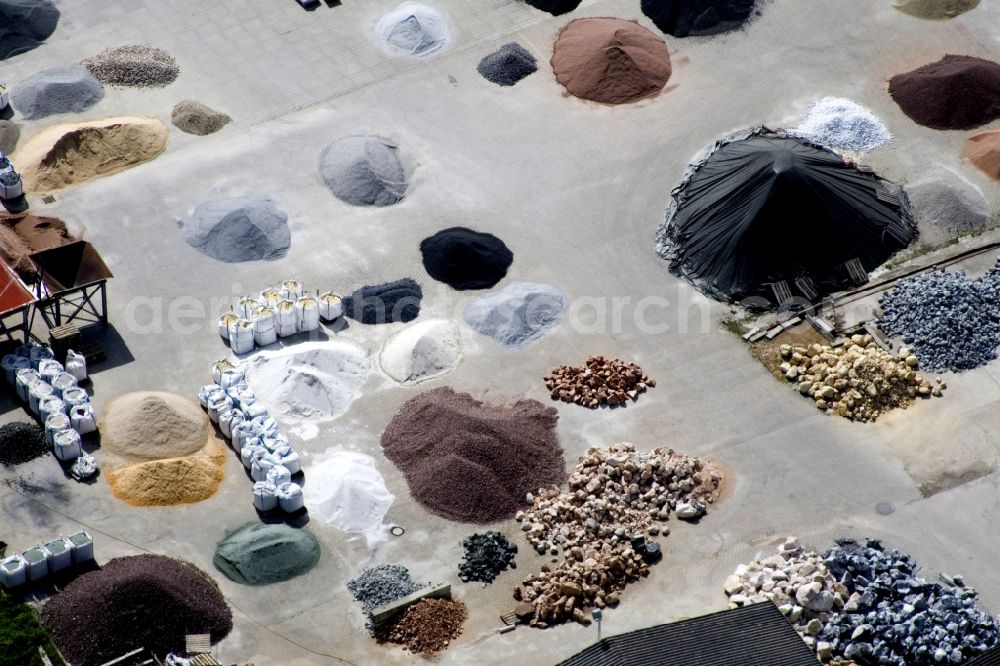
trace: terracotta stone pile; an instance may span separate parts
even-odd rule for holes
[[[715,501],[723,476],[704,461],[679,454],[670,449],[658,448],[648,453],[637,453],[632,444],[618,444],[607,449],[591,447],[570,476],[567,491],[549,490],[534,498],[531,510],[515,516],[529,541],[540,554],[563,555],[562,560],[554,559],[555,566],[545,566],[540,573],[526,578],[513,594],[521,603],[516,613],[532,626],[542,628],[570,620],[586,624],[591,621],[586,609],[617,605],[621,591],[629,584],[649,574],[648,565],[660,557],[659,545],[645,542],[647,536],[667,535],[670,530],[657,524],[673,512],[680,518],[693,519],[705,514],[706,505]]]
[[[449,599],[439,599],[425,598],[408,607],[398,619],[385,629],[383,640],[401,645],[411,652],[429,655],[437,654],[447,648],[452,640],[459,636],[468,614],[466,607],[463,603]]]
[[[805,552],[795,537],[789,537],[778,549],[777,554],[739,565],[734,574],[726,579],[724,587],[732,608],[768,601],[773,602],[824,662],[832,656],[831,644],[816,639],[833,612],[842,611],[850,596],[848,589],[834,577],[823,562],[822,556],[814,552]]]
[[[544,377],[544,381],[552,399],[575,403],[594,409],[606,404],[612,407],[626,404],[629,400],[636,401],[639,394],[656,385],[655,381],[647,375],[636,364],[613,358],[607,359],[603,356],[589,356],[583,367],[560,366]]]
[[[807,347],[782,345],[779,349],[783,361],[779,368],[789,382],[794,382],[802,395],[812,397],[820,410],[831,410],[841,416],[858,421],[873,421],[881,414],[895,408],[904,408],[918,397],[940,396],[946,385],[939,378],[934,385],[920,373],[918,358],[904,347],[895,355],[879,347],[870,335],[854,335],[847,343],[838,347],[814,344]]]

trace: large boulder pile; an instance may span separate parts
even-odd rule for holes
[[[633,445],[625,443],[606,448],[590,448],[574,468],[566,490],[553,489],[540,492],[529,510],[515,516],[526,536],[539,554],[563,555],[562,560],[525,579],[515,591],[515,599],[523,603],[518,612],[533,626],[542,628],[569,620],[589,624],[588,608],[616,605],[625,586],[649,574],[648,565],[660,559],[660,546],[646,539],[670,532],[656,523],[666,521],[672,512],[681,519],[696,520],[717,497],[723,476],[705,461],[676,453],[671,449],[657,448],[647,453],[636,452]]]
[[[940,396],[946,386],[940,378],[933,384],[919,372],[919,359],[905,346],[895,355],[878,346],[870,335],[853,335],[847,343],[837,346],[814,344],[807,346],[780,345],[779,351],[783,360],[779,368],[789,382],[795,383],[800,393],[813,399],[818,409],[831,411],[843,417],[862,422],[873,421],[881,414],[896,408],[904,408],[918,397]]]

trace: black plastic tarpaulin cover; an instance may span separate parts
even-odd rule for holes
[[[689,168],[681,184],[673,190],[666,214],[657,234],[657,253],[669,261],[672,270],[715,299],[740,302],[755,309],[783,306],[788,298],[806,301],[865,282],[869,273],[916,238],[917,232],[903,189],[826,148],[760,127],[721,140]]]

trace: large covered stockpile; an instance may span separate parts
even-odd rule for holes
[[[721,140],[690,167],[680,185],[672,191],[665,218],[657,232],[657,253],[670,262],[671,270],[717,300],[739,302],[759,310],[804,301],[866,282],[869,273],[910,243],[918,233],[904,192],[897,186],[823,146],[761,127]]]

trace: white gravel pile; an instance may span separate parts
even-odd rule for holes
[[[881,120],[866,108],[848,99],[832,97],[825,97],[811,107],[802,123],[794,129],[792,133],[807,140],[836,149],[858,152],[870,151],[890,141],[893,137]]]

